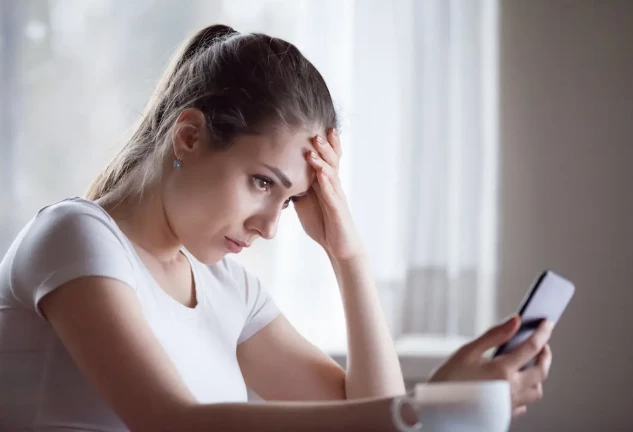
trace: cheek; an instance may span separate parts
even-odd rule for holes
[[[204,225],[214,218],[213,212],[214,208],[210,204],[208,197],[194,191],[190,191],[186,193],[180,193],[169,195],[165,201],[165,211],[172,229],[181,242],[185,243],[185,245],[197,236],[204,236],[203,229],[205,232]]]
[[[263,205],[265,201],[265,193],[257,191],[254,186],[250,184],[247,177],[237,178],[229,185],[227,185],[226,192],[222,200],[224,211],[230,219],[237,223],[242,222],[252,214],[257,211],[259,206]]]
[[[203,237],[207,235],[208,227],[217,216],[218,206],[214,203],[219,202],[216,198],[217,192],[213,182],[208,181],[193,172],[182,172],[177,178],[171,179],[166,183],[163,199],[167,216],[172,229],[178,238],[185,244],[198,237]]]
[[[165,191],[165,209],[171,226],[174,232],[187,249],[196,249],[200,251],[223,236],[229,234],[238,235],[243,234],[243,226],[245,221],[264,208],[268,202],[264,192],[258,193],[254,186],[249,181],[248,175],[229,171],[223,172],[215,168],[215,175],[209,175],[209,171],[197,172],[192,171],[179,173],[178,177],[168,180]]]
[[[238,224],[252,212],[256,210],[259,201],[257,195],[249,186],[247,181],[236,176],[225,175],[212,178],[200,179],[189,179],[176,189],[176,196],[172,198],[170,210],[178,226],[179,238],[183,235],[191,240],[197,237],[203,237],[211,235],[215,232],[235,229],[234,225]]]

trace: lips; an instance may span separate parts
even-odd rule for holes
[[[245,247],[249,247],[250,245],[249,243],[242,241],[234,239],[227,237],[225,237],[229,240],[235,243],[239,246],[244,248]]]
[[[250,244],[239,240],[235,240],[225,236],[224,243],[225,246],[230,252],[237,253],[241,252],[244,247],[248,247],[251,245]]]
[[[225,237],[224,242],[224,244],[226,248],[229,252],[236,253],[240,253],[243,248],[234,241],[230,240],[229,238]]]

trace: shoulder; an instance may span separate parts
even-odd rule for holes
[[[24,261],[31,261],[42,254],[50,258],[54,255],[64,255],[68,254],[76,257],[82,254],[106,256],[104,255],[113,251],[126,252],[124,235],[109,214],[94,202],[78,198],[69,198],[47,206],[39,210],[35,216],[25,227],[17,238],[16,258],[22,257],[30,257]]]
[[[23,303],[33,305],[44,295],[64,283],[83,276],[104,276],[119,279],[134,287],[133,260],[125,237],[109,214],[95,203],[79,198],[70,198],[42,208],[20,233],[12,246],[6,259],[9,267],[9,280],[15,297]]]
[[[72,198],[68,198],[46,206],[40,209],[32,220],[32,224],[37,225],[63,225],[69,222],[77,222],[83,219],[89,218],[100,221],[105,225],[116,225],[114,221],[104,209],[94,202],[77,197]]]
[[[77,236],[87,236],[91,237],[97,235],[101,239],[103,234],[108,233],[113,237],[123,242],[123,235],[116,223],[108,213],[96,203],[80,198],[75,197],[66,199],[42,208],[38,212],[31,222],[28,228],[29,232],[44,230],[49,234],[58,233],[61,235],[76,234],[70,236],[71,239]]]

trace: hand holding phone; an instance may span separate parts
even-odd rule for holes
[[[550,270],[546,270],[535,279],[531,288],[522,301],[519,308],[519,315],[521,319],[521,326],[514,336],[507,342],[498,347],[493,356],[496,357],[511,352],[532,335],[542,320],[547,319],[556,324],[559,320],[574,294],[575,288],[572,282]],[[521,368],[522,370],[535,364],[534,358]]]
[[[493,327],[477,338],[464,345],[432,372],[428,382],[433,383],[453,381],[485,381],[507,377],[511,388],[512,416],[516,417],[524,413],[528,405],[542,398],[542,382],[545,378],[551,361],[551,353],[546,344],[551,334],[551,329],[544,326],[534,335],[541,322],[547,318],[553,325],[558,321],[574,293],[574,287],[572,283],[551,271],[545,271],[537,278],[520,305],[519,313],[522,323],[519,330],[515,330],[519,324],[516,317]],[[496,361],[482,362],[482,356],[496,346],[495,358],[514,351],[511,355]],[[520,371],[535,363],[535,368],[519,374],[515,372]],[[535,344],[523,344],[533,334]]]

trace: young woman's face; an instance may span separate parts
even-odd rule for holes
[[[305,193],[316,178],[313,169],[306,160],[305,154],[314,149],[311,139],[320,131],[284,131],[274,136],[239,136],[227,151],[210,151],[208,145],[194,145],[182,154],[182,166],[178,168],[169,167],[166,177],[163,201],[168,222],[181,243],[200,261],[209,264],[217,262],[227,254],[233,252],[230,239],[250,245],[258,238],[272,239],[276,234],[280,214],[289,204],[291,199]]]

